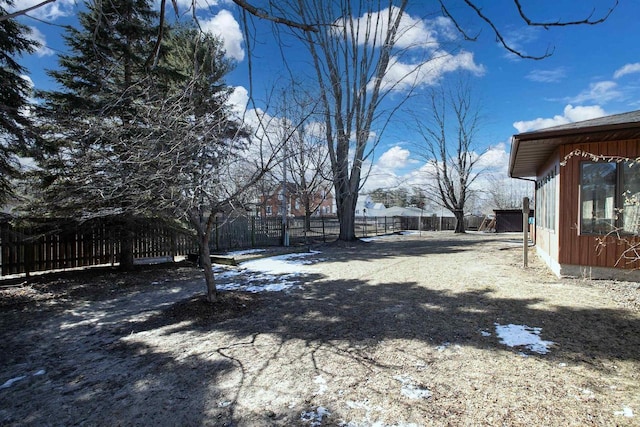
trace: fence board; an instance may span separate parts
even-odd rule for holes
[[[114,263],[119,259],[120,247],[115,228],[102,221],[95,221],[61,231],[53,224],[46,223],[30,227],[14,226],[7,222],[0,223],[0,276],[16,274],[27,274],[38,271],[47,271]],[[194,240],[186,231],[165,226],[161,224],[140,222],[135,231],[134,258],[172,257],[196,251]]]
[[[45,223],[34,227],[15,227],[7,222],[0,223],[0,276],[99,265],[118,263],[120,255],[119,233],[116,226],[103,221],[94,221],[75,228],[61,230]],[[281,218],[234,217],[230,218],[217,218],[210,246],[212,253],[239,249],[282,245],[284,226]],[[193,237],[185,231],[165,226],[156,222],[138,221],[135,231],[134,259],[178,256],[197,252],[197,246]],[[355,224],[356,237],[368,237],[405,230],[454,230],[455,218],[434,217],[414,217],[357,217]],[[310,244],[314,242],[335,240],[339,234],[339,220],[335,217],[311,217],[308,229],[303,218],[287,218],[286,227],[290,244]]]

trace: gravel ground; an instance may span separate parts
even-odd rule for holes
[[[555,278],[531,252],[529,269],[521,268],[521,242],[518,235],[425,233],[350,244],[333,244],[314,247],[313,263],[291,279],[297,283],[285,291],[255,293],[224,291],[216,305],[205,304],[202,273],[192,266],[146,267],[125,275],[108,269],[44,276],[30,283],[0,289],[0,425],[29,425],[334,426],[520,426],[543,425],[584,426],[640,426],[640,291],[638,283]],[[514,345],[498,332],[508,327],[521,327],[541,345]],[[252,282],[252,273],[240,271],[219,281]]]

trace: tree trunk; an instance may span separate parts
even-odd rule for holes
[[[458,209],[453,211],[456,220],[456,224],[454,233],[465,233],[464,216],[464,212],[462,209]]]
[[[215,216],[211,212],[206,222],[201,221],[201,213],[197,211],[189,212],[189,219],[192,225],[195,229],[198,237],[199,255],[199,262],[200,266],[203,270],[207,289],[207,300],[211,303],[217,302],[217,293],[211,259],[210,246],[209,246],[212,233],[215,223]]]
[[[304,223],[304,227],[305,231],[310,232],[311,230],[311,216],[310,212],[306,211],[305,214]]]
[[[347,195],[342,198],[342,200],[338,205],[337,211],[340,225],[340,230],[338,239],[342,241],[352,241],[357,240],[355,233],[355,208],[356,200],[353,195]]]
[[[201,236],[199,243],[199,248],[200,264],[204,271],[205,281],[207,289],[207,300],[211,303],[217,302],[217,293],[211,259],[209,246],[210,234],[205,231]]]

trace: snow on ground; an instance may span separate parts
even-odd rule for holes
[[[315,427],[320,426],[324,417],[330,415],[330,413],[325,407],[319,406],[314,410],[301,413],[301,421],[310,423],[310,426]]]
[[[224,255],[229,256],[239,256],[253,254],[263,252],[265,252],[265,249],[247,249],[245,250],[241,250],[230,252],[228,252]]]
[[[0,384],[0,389],[10,388],[13,384],[23,380],[27,378],[28,374],[26,375],[21,375],[10,379],[6,381],[1,385]],[[31,375],[36,376],[40,376],[45,374],[47,372],[43,369],[41,369]]]
[[[214,270],[221,280],[231,280],[230,283],[218,285],[218,290],[240,290],[254,293],[263,292],[275,292],[287,290],[298,286],[302,277],[312,270],[307,266],[321,260],[316,256],[322,252],[316,251],[300,253],[293,253],[258,259],[243,262],[236,268],[224,266],[216,266]]]
[[[510,347],[524,346],[533,352],[540,354],[547,354],[549,351],[549,347],[555,343],[551,341],[545,341],[540,338],[541,328],[535,327],[531,327],[524,325],[516,325],[512,324],[506,325],[502,325],[495,323],[497,337],[498,336],[501,340],[500,342]]]

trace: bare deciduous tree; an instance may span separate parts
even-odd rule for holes
[[[301,2],[291,0],[280,2],[277,10],[294,20],[306,24],[321,24],[316,32],[302,32],[299,37],[310,53],[319,90],[324,129],[332,170],[332,177],[340,226],[339,240],[355,240],[355,209],[364,172],[363,165],[372,150],[371,130],[374,123],[379,117],[380,103],[390,88],[382,88],[383,79],[391,62],[398,37],[398,30],[408,1],[404,0],[396,7],[393,1],[340,0],[324,1],[316,0]]]
[[[286,145],[286,157],[284,161],[286,172],[287,182],[293,184],[288,186],[296,200],[300,202],[304,210],[305,220],[305,230],[311,230],[310,222],[311,217],[318,209],[332,188],[331,168],[327,146],[323,133],[323,123],[318,122],[318,97],[314,97],[302,90],[300,85],[294,82],[283,91],[281,110],[279,114],[284,120],[298,125]]]
[[[488,201],[492,207],[499,209],[516,209],[522,207],[522,201],[524,197],[528,197],[533,201],[533,183],[506,177],[504,173],[498,174],[493,174],[487,175],[488,188],[485,190],[489,197]]]
[[[431,91],[427,106],[430,119],[426,120],[418,119],[416,127],[423,140],[417,151],[429,166],[427,171],[429,180],[425,189],[430,199],[452,212],[456,219],[455,233],[464,233],[464,209],[472,190],[473,183],[478,177],[477,164],[482,156],[474,151],[480,118],[478,107],[474,104],[471,89],[468,82],[461,82],[448,91],[442,86]]]

